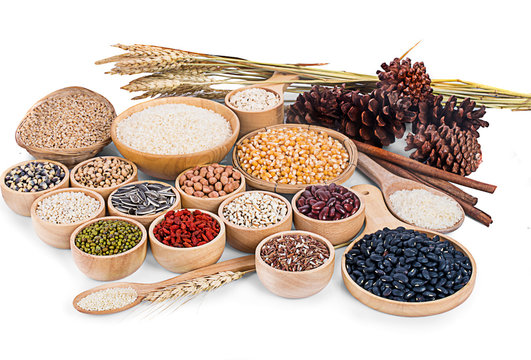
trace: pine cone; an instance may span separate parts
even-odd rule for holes
[[[399,91],[387,91],[382,88],[375,90],[368,95],[361,94],[357,91],[352,91],[344,93],[341,98],[340,106],[343,117],[340,128],[343,133],[352,138],[360,141],[380,147],[389,145],[395,141],[395,138],[400,138],[404,135],[405,129],[405,124],[414,121],[416,117],[416,113],[408,110],[411,105],[411,100],[407,97],[402,97]]]
[[[424,101],[432,91],[431,84],[431,79],[427,73],[423,62],[416,62],[411,67],[411,61],[408,57],[401,61],[399,58],[395,58],[388,66],[385,62],[381,66],[384,71],[378,70],[377,72],[380,82],[378,83],[378,87],[388,88],[390,85],[394,85],[396,89],[404,95],[411,97],[412,105],[416,106],[420,102]]]
[[[481,127],[488,127],[489,123],[481,119],[486,114],[485,106],[481,106],[478,110],[474,110],[476,103],[468,98],[464,99],[456,109],[457,99],[455,96],[451,96],[445,104],[441,104],[443,99],[442,95],[436,96],[431,95],[426,101],[419,104],[419,112],[417,120],[413,123],[413,132],[416,133],[419,125],[434,125],[438,127],[443,124],[452,127],[456,125],[461,128],[470,130],[475,137],[479,137],[478,129]]]
[[[470,129],[461,129],[455,123],[451,127],[445,124],[438,126],[431,124],[426,127],[422,124],[418,126],[416,135],[409,133],[406,139],[407,145],[405,150],[410,150],[416,148],[416,151],[410,155],[411,158],[435,167],[454,173],[466,176],[477,169],[482,160],[481,147],[473,133]]]
[[[290,106],[287,115],[287,123],[293,123],[306,124],[324,126],[338,130],[341,116],[339,101],[341,94],[346,91],[344,88],[337,87],[333,88],[313,86],[311,91],[300,94],[297,98],[294,104]]]

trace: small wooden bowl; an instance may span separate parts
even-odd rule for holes
[[[200,164],[220,162],[231,149],[237,138],[240,128],[240,124],[236,115],[228,108],[223,105],[213,101],[199,98],[189,97],[165,97],[151,100],[135,105],[129,108],[116,117],[111,127],[111,135],[114,143],[121,154],[126,158],[137,164],[142,171],[151,176],[167,180],[174,180],[181,171]],[[224,143],[213,148],[198,152],[188,154],[176,155],[162,155],[143,152],[132,148],[126,145],[118,139],[117,132],[117,125],[122,121],[137,112],[143,111],[147,108],[166,104],[185,104],[211,110],[221,115],[229,122],[232,129],[232,134]]]
[[[265,238],[276,233],[291,230],[292,225],[293,213],[291,205],[287,199],[278,194],[264,191],[255,191],[266,194],[281,200],[286,204],[288,210],[286,217],[276,224],[262,228],[250,228],[234,224],[227,219],[223,214],[224,207],[236,198],[248,192],[231,195],[220,204],[218,211],[219,216],[225,225],[227,233],[227,242],[235,249],[248,253],[253,253],[260,242]]]
[[[289,85],[289,81],[298,79],[297,75],[292,74],[276,73],[266,81],[270,84],[266,85],[256,84],[233,90],[225,96],[225,104],[238,116],[240,123],[240,127],[239,138],[253,131],[269,126],[284,123],[284,92]],[[230,102],[230,98],[239,92],[250,88],[258,88],[272,92],[277,95],[279,100],[278,104],[271,108],[261,111],[249,111],[241,110],[233,106]],[[281,83],[274,84],[274,81],[281,81]]]
[[[82,225],[75,229],[70,238],[70,245],[74,261],[79,269],[87,276],[95,280],[104,281],[112,281],[121,279],[135,272],[143,264],[147,251],[147,232],[143,225],[134,220],[123,217],[112,216],[110,217],[104,217],[92,220]],[[79,249],[75,244],[75,238],[80,231],[91,224],[103,220],[121,220],[137,226],[142,231],[142,237],[139,243],[131,249],[122,253],[108,256],[98,256],[86,253]]]
[[[127,185],[138,180],[138,170],[136,165],[132,162],[128,160],[121,157],[113,156],[103,156],[100,158],[118,159],[127,163],[132,166],[133,170],[133,174],[126,180],[118,185],[108,187],[96,188],[90,187],[83,185],[76,180],[75,177],[76,172],[82,167],[88,163],[94,160],[99,157],[88,159],[78,164],[71,170],[70,175],[70,183],[72,187],[77,188],[89,189],[98,193],[107,201],[109,195],[117,189],[122,186]]]
[[[257,274],[261,282],[268,290],[277,295],[288,298],[304,298],[315,294],[322,290],[328,283],[333,275],[334,269],[335,250],[332,244],[325,238],[317,234],[309,232],[296,230],[294,231],[286,231],[271,235],[260,242],[255,251],[255,264]],[[260,254],[262,246],[269,240],[278,236],[290,234],[295,235],[308,235],[325,243],[330,251],[330,257],[320,266],[311,270],[296,272],[280,270],[276,269],[265,263]]]
[[[146,230],[155,219],[161,215],[161,212],[155,213],[157,214],[138,216],[139,215],[131,215],[121,212],[114,207],[111,200],[115,192],[125,185],[121,185],[110,194],[107,200],[108,213],[112,216],[119,216],[129,218],[137,221],[146,227]],[[166,183],[161,181],[151,180],[143,180],[141,181],[137,181],[126,184],[127,185],[131,185],[139,183],[159,183],[168,186],[170,186],[172,191],[176,194],[176,199],[173,205],[169,208],[163,211],[164,213],[171,210],[175,210],[181,208],[181,198],[179,193],[176,188]]]
[[[215,198],[200,198],[190,195],[183,191],[179,183],[179,179],[191,168],[184,171],[176,178],[175,182],[175,186],[180,195],[182,200],[182,204],[183,208],[195,208],[212,212],[217,213],[220,204],[226,199],[232,195],[244,192],[246,188],[246,183],[245,178],[242,173],[240,180],[240,186],[236,190],[229,194]],[[236,171],[241,174],[241,172],[236,169],[232,171]]]
[[[317,220],[309,217],[301,213],[298,209],[296,203],[297,201],[305,190],[303,189],[293,196],[291,204],[293,209],[294,219],[294,225],[296,229],[315,233],[324,237],[330,241],[334,246],[345,243],[353,238],[359,232],[363,225],[365,220],[365,205],[362,201],[361,196],[354,191],[347,188],[347,189],[355,194],[360,200],[360,206],[357,212],[346,218],[338,220],[332,221]]]
[[[149,228],[149,238],[152,253],[158,263],[167,270],[178,273],[183,273],[210,265],[216,263],[223,253],[226,240],[226,231],[223,223],[218,216],[211,212],[199,209],[200,211],[213,217],[220,225],[220,232],[213,240],[203,245],[191,248],[178,248],[166,245],[156,239],[153,232],[156,225],[161,222],[166,214],[160,215],[157,219],[153,221]],[[186,209],[192,211],[197,209]]]
[[[311,185],[326,184],[332,183],[341,184],[348,180],[354,172],[357,164],[358,156],[358,152],[354,143],[346,136],[336,131],[326,128],[312,125],[290,124],[282,124],[265,127],[251,132],[239,139],[235,145],[235,149],[232,154],[233,166],[242,173],[246,179],[247,185],[253,188],[263,190],[286,194],[293,194],[308,186],[311,184],[297,184],[295,185],[275,183],[256,178],[245,171],[240,164],[236,149],[247,139],[249,139],[255,135],[268,129],[281,128],[301,128],[309,130],[326,132],[331,137],[341,142],[345,148],[349,156],[348,164],[344,171],[339,176],[334,179]]]
[[[112,104],[103,96],[95,92],[85,88],[76,86],[64,88],[53,92],[47,95],[34,104],[28,111],[16,130],[15,137],[17,144],[27,150],[30,154],[36,158],[45,158],[58,161],[70,167],[86,159],[93,157],[103,149],[107,145],[111,142],[111,136],[95,144],[86,147],[71,149],[62,149],[42,148],[26,145],[20,135],[19,130],[29,114],[37,107],[49,99],[64,97],[76,94],[83,94],[94,98],[94,100],[100,102],[109,109],[113,120],[116,116],[116,112]]]
[[[5,202],[11,210],[20,215],[25,216],[31,216],[31,207],[34,201],[41,196],[55,190],[69,187],[69,171],[66,166],[58,162],[50,160],[39,159],[35,160],[24,161],[11,166],[3,172],[0,178],[0,189]],[[49,189],[37,192],[19,192],[9,188],[5,183],[5,178],[10,171],[16,167],[25,165],[32,162],[48,162],[59,166],[65,171],[65,176],[59,184]]]
[[[38,237],[47,244],[57,248],[66,249],[70,249],[70,237],[76,228],[89,221],[105,216],[105,202],[102,196],[94,191],[78,188],[67,188],[63,189],[55,190],[41,196],[34,201],[31,207],[31,218],[34,229]],[[42,219],[37,215],[36,210],[39,202],[48,197],[63,192],[77,192],[82,193],[95,199],[101,204],[94,215],[85,220],[67,224],[55,224]]]

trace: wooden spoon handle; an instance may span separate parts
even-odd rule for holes
[[[211,265],[185,273],[160,282],[148,284],[137,284],[143,290],[141,291],[146,292],[176,284],[206,275],[212,275],[220,272],[229,271],[234,272],[252,270],[255,268],[255,255],[248,255],[246,256],[240,257]]]
[[[270,89],[282,95],[287,88],[293,80],[299,79],[299,75],[285,73],[275,72],[272,77],[265,81],[269,82],[268,83],[276,81],[281,82],[277,84],[267,84],[263,86],[258,84],[257,85],[261,87]]]
[[[398,180],[396,176],[378,164],[368,156],[360,151],[358,154],[358,166],[362,172],[366,175],[372,180],[384,191],[382,187],[393,182],[394,181]]]

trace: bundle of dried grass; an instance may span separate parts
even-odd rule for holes
[[[314,67],[322,64],[278,64],[252,61],[235,57],[211,55],[149,45],[119,45],[113,45],[127,52],[122,54],[97,61],[96,64],[114,63],[114,67],[108,72],[109,74],[132,75],[145,73],[152,74],[138,78],[122,88],[131,92],[144,92],[133,99],[160,96],[199,96],[216,99],[222,99],[227,92],[213,87],[215,85],[228,84],[235,85],[265,84],[275,71],[299,75],[300,80],[289,86],[288,91],[295,92],[307,91],[313,85],[326,85],[330,86],[345,84],[347,88],[357,89],[366,92],[373,90],[378,82],[377,76],[330,70]],[[469,98],[478,104],[493,108],[505,108],[515,110],[531,110],[531,94],[520,93],[457,79],[436,79],[431,81],[433,93],[442,95],[447,98],[453,95],[461,99]]]

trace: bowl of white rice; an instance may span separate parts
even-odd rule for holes
[[[166,97],[151,100],[132,106],[120,114],[114,121],[111,128],[111,137],[119,152],[127,159],[133,162],[144,172],[154,177],[170,180],[175,180],[178,174],[188,168],[207,163],[220,162],[230,150],[236,141],[240,127],[239,121],[235,113],[225,106],[210,100],[191,97]]]

